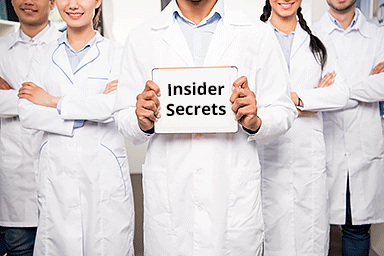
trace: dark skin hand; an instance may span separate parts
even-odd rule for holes
[[[159,112],[160,108],[160,102],[158,98],[161,95],[159,86],[155,82],[148,80],[142,93],[137,96],[136,108],[135,112],[138,120],[139,127],[144,131],[148,131],[154,127],[154,122],[156,122],[161,116]]]
[[[262,121],[257,115],[257,102],[255,97],[255,93],[251,91],[248,85],[248,81],[246,77],[242,76],[236,80],[233,84],[233,91],[229,101],[233,104],[232,106],[232,110],[235,114],[235,119],[245,128],[251,131],[255,132],[260,128]]]

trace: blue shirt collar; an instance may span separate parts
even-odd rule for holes
[[[289,36],[293,36],[295,33],[295,31],[290,32],[292,33],[286,34],[283,32],[282,32],[273,25],[270,21],[269,19],[266,23],[269,24],[270,24],[270,25],[274,30],[274,31],[282,36],[289,37]]]
[[[68,48],[74,53],[76,53],[76,52],[73,48],[69,43],[67,36],[67,31],[64,31],[61,36],[61,37],[58,38],[58,43],[59,45],[63,44]],[[84,51],[86,48],[91,47],[93,46],[96,41],[97,37],[97,31],[95,35],[81,50],[77,51],[79,52]]]
[[[208,24],[223,17],[224,17],[224,1],[222,0],[218,0],[208,16],[201,21],[197,26],[202,26],[200,25]],[[174,2],[174,8],[173,15],[174,19],[178,18],[182,18],[185,22],[192,24],[190,25],[195,25],[195,24],[184,16],[181,11],[176,1],[172,1]]]
[[[43,36],[46,32],[46,31],[50,29],[51,25],[52,26],[50,21],[48,21],[48,25],[34,37],[32,38],[31,38],[23,32],[21,28],[19,28],[19,36],[21,40],[22,41],[27,42],[31,42],[31,43],[35,42],[39,42]]]
[[[355,11],[355,14],[353,19],[350,25],[346,30],[346,31],[352,29],[353,29],[357,22],[359,17],[359,12],[357,11]],[[343,29],[340,23],[333,17],[329,11],[328,10],[328,15],[332,22],[333,23],[338,27],[338,28]]]

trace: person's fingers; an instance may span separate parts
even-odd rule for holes
[[[160,93],[160,89],[158,85],[154,82],[150,80],[149,79],[146,83],[145,87],[143,92],[152,91],[154,91],[157,96],[158,96],[162,95]]]

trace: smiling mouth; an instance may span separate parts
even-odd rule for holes
[[[27,9],[21,8],[22,11],[29,13],[33,13],[37,12],[37,10]]]
[[[83,15],[83,13],[69,13],[67,12],[66,14],[71,17],[77,18]]]
[[[291,7],[294,3],[280,3],[278,4],[284,8],[288,8]]]

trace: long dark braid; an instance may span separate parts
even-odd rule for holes
[[[264,22],[268,21],[268,20],[271,15],[271,6],[269,0],[266,0],[265,6],[263,8],[263,13],[260,17],[260,20]]]
[[[322,70],[327,60],[327,52],[326,48],[319,38],[312,34],[312,32],[308,26],[301,12],[303,8],[299,7],[297,11],[297,15],[299,19],[299,23],[303,30],[305,30],[310,36],[310,48],[316,60],[321,66]]]
[[[327,53],[326,49],[324,45],[319,38],[313,35],[312,32],[308,26],[301,12],[303,8],[299,7],[297,11],[297,15],[299,19],[299,23],[303,30],[305,30],[310,36],[310,48],[316,60],[321,66],[322,70],[327,60]],[[266,22],[270,18],[272,9],[269,0],[266,0],[265,5],[263,9],[263,13],[260,17],[260,21]]]

